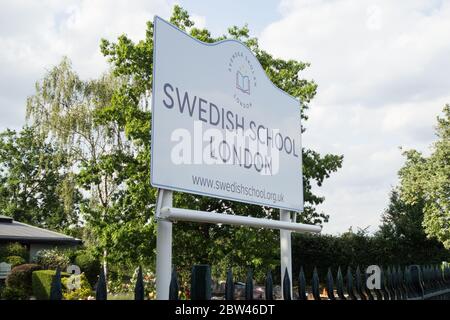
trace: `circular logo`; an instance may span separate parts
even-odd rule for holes
[[[256,79],[254,66],[250,59],[248,54],[241,51],[235,51],[229,60],[228,67],[228,71],[233,75],[233,79],[234,93],[233,97],[236,103],[242,107],[248,109],[252,107],[252,94],[256,86]]]

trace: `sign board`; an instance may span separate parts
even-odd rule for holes
[[[299,101],[278,88],[270,81],[257,59],[243,43],[235,40],[226,40],[210,44],[195,39],[159,17],[155,17],[154,28],[153,84],[152,101],[152,136],[151,183],[155,187],[233,200],[300,212],[303,208],[300,108]]]

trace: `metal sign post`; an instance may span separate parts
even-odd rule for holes
[[[162,219],[160,216],[160,209],[163,207],[172,207],[173,195],[172,191],[168,190],[160,189],[158,191],[158,195],[156,211],[157,227],[157,244],[156,249],[157,253],[156,260],[156,277],[157,299],[160,300],[168,300],[169,296],[169,290],[172,267],[172,223],[170,220]]]
[[[157,227],[157,254],[156,269],[157,275],[156,279],[157,299],[162,300],[167,300],[169,296],[169,290],[172,266],[172,221],[186,221],[203,223],[224,224],[245,226],[263,228],[280,229],[281,278],[283,283],[284,274],[287,267],[290,278],[292,292],[292,264],[291,241],[291,232],[305,232],[320,233],[322,228],[320,226],[297,223],[291,221],[290,212],[286,210],[280,210],[280,221],[276,220],[210,212],[192,210],[172,207],[172,191],[163,189],[159,189],[156,211]]]
[[[292,298],[292,277],[293,279],[292,270],[292,263],[291,240],[291,230],[286,230],[280,229],[280,247],[281,281],[281,288],[282,288],[281,292],[283,292],[284,281],[285,272],[287,268],[290,279],[291,296]],[[280,210],[280,221],[291,221],[290,212],[286,210]]]

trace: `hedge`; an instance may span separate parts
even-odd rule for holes
[[[41,270],[32,272],[32,282],[33,294],[37,300],[49,300],[50,296],[51,286],[52,280],[56,273],[56,270]],[[61,272],[61,278],[71,276],[67,273],[66,273]]]
[[[320,279],[325,279],[328,267],[331,267],[334,275],[339,266],[345,270],[347,266],[351,266],[354,270],[358,265],[362,268],[375,264],[385,266],[419,264],[437,264],[443,261],[450,261],[450,251],[444,248],[442,244],[434,240],[429,239],[415,243],[407,239],[398,239],[394,241],[378,236],[369,236],[364,234],[352,233],[348,233],[340,236],[322,235],[294,234],[292,240],[293,272],[294,278],[298,276],[300,266],[303,266],[305,273],[310,277],[315,266],[318,269]]]
[[[32,272],[42,269],[39,265],[33,264],[24,264],[13,268],[8,276],[6,280],[6,284],[8,288],[21,290],[28,296],[32,295]]]

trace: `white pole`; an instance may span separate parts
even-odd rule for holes
[[[291,238],[291,231],[280,229],[280,238],[281,272],[281,287],[283,292],[283,283],[286,267],[290,278],[291,298],[292,296],[292,278],[293,280],[292,271],[292,261]],[[280,210],[280,221],[291,222],[290,212],[286,210]]]
[[[294,223],[289,220],[283,221],[269,219],[263,218],[259,218],[229,214],[193,210],[178,208],[164,207],[160,209],[160,218],[167,219],[173,221],[186,221],[202,223],[224,224],[248,226],[260,228],[283,229],[298,232],[304,232],[321,233],[321,226],[297,223]]]
[[[156,207],[157,229],[157,244],[156,252],[157,250],[156,261],[156,289],[157,293],[156,298],[159,300],[168,300],[169,296],[169,289],[171,277],[172,265],[172,222],[161,218],[160,215],[160,209],[163,207],[172,207],[173,196],[172,191],[161,189],[159,189],[158,198],[158,202]]]

